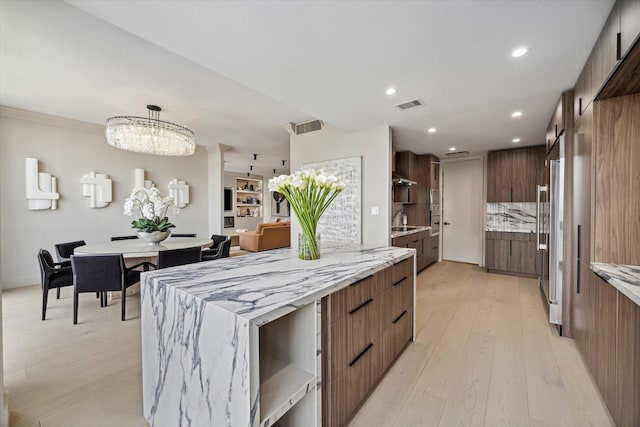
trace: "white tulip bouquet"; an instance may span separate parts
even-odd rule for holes
[[[298,171],[291,175],[282,175],[269,180],[269,190],[278,192],[285,196],[299,221],[305,243],[304,248],[299,246],[299,257],[305,259],[317,259],[321,256],[316,238],[317,225],[322,215],[332,202],[345,189],[345,184],[337,176],[327,175],[322,170],[308,169]]]
[[[141,218],[131,222],[133,228],[142,232],[167,231],[171,228],[175,228],[175,225],[170,222],[166,214],[169,207],[173,207],[174,214],[179,214],[179,209],[172,197],[160,198],[160,191],[155,187],[148,188],[140,187],[133,189],[130,196],[125,200],[124,209],[124,214],[131,217],[136,209],[140,212]]]

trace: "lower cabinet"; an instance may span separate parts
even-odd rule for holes
[[[431,236],[428,230],[397,237],[392,239],[392,246],[416,249],[416,268],[418,272],[432,264],[438,260],[438,236]]]
[[[485,232],[485,265],[487,269],[491,271],[513,273],[532,276],[537,276],[540,262],[540,255],[537,249],[535,239],[535,234],[531,233],[491,232]]]
[[[324,298],[322,304],[323,349],[322,353],[323,395],[323,425],[333,427],[344,426],[360,404],[373,388],[380,377],[393,362],[411,339],[413,334],[413,258],[409,258]]]
[[[581,321],[576,324],[576,342],[616,425],[620,427],[640,427],[640,307],[589,269],[584,263],[579,263],[580,273],[574,296],[579,295],[579,299],[574,301],[574,310],[580,310],[576,318]]]

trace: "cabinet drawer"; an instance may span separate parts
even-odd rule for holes
[[[331,415],[330,420],[330,426],[343,426],[379,378],[382,373],[382,350],[379,340],[374,340],[365,346],[359,354],[353,359],[349,363],[340,375],[328,385],[330,389],[332,397],[328,403]]]
[[[334,377],[340,374],[359,353],[380,334],[380,327],[382,319],[380,315],[383,311],[383,300],[378,295],[375,299],[371,298],[365,301],[361,306],[356,308],[341,319],[331,325],[330,346],[329,350],[331,354],[330,374]]]
[[[379,281],[384,281],[385,275],[383,270],[344,288],[329,296],[329,307],[332,323],[344,317],[350,312],[360,306],[372,297],[380,288]]]
[[[392,285],[404,279],[412,276],[414,258],[411,257],[397,263],[391,268],[390,283]]]

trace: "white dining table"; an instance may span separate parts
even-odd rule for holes
[[[134,265],[142,261],[148,261],[156,265],[158,253],[161,251],[199,246],[203,249],[213,246],[213,242],[210,238],[169,237],[169,238],[157,244],[151,244],[139,239],[130,239],[93,243],[78,247],[74,249],[74,254],[106,254],[121,253],[125,260],[125,264],[129,267]],[[139,293],[139,284],[136,284],[127,289],[127,295],[134,295]],[[109,300],[119,299],[121,297],[120,292],[109,292],[108,295]]]
[[[140,239],[131,239],[106,242],[93,243],[75,248],[74,254],[98,254],[121,253],[125,259],[134,258],[142,258],[157,257],[159,251],[185,248],[198,246],[204,249],[212,246],[213,242],[210,238],[174,237],[169,238],[157,244],[150,244]]]

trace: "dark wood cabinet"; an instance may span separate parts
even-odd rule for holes
[[[580,263],[580,292],[574,296],[574,333],[578,346],[598,388],[617,426],[632,427],[640,425],[640,353],[640,307],[592,271],[584,263]]]
[[[617,403],[613,412],[616,425],[620,427],[631,427],[640,425],[640,307],[624,295],[618,292],[618,303],[617,322],[618,326],[617,339],[616,365],[618,369],[616,389]]]
[[[532,276],[537,276],[539,267],[539,258],[540,254],[536,249],[535,234],[529,233],[490,232],[486,232],[485,237],[485,267],[490,271],[496,272],[511,273]]]
[[[534,202],[536,198],[536,185],[540,183],[540,175],[544,167],[544,160],[546,152],[545,146],[538,146],[519,149],[494,151],[488,154],[487,173],[487,202]]]
[[[587,264],[591,261],[591,191],[592,185],[591,181],[592,161],[593,121],[593,108],[590,104],[574,126],[573,158],[573,176],[572,209],[573,217],[572,244],[575,258]]]
[[[413,258],[409,258],[326,297],[322,301],[323,349],[323,425],[333,427],[345,426],[352,415],[386,370],[395,360],[413,336],[413,293],[414,285]]]
[[[621,57],[625,57],[640,33],[640,1],[636,0],[618,0],[620,7],[620,43]]]
[[[593,98],[592,77],[592,69],[590,63],[590,57],[582,70],[574,87],[574,115],[576,119],[581,116],[587,107],[591,102]]]
[[[593,49],[590,59],[591,72],[591,92],[595,95],[608,79],[618,61],[618,49],[617,40],[620,29],[620,1],[612,9],[606,22]]]
[[[398,237],[392,239],[392,246],[416,249],[416,267],[417,271],[420,271],[438,260],[438,236],[430,236],[429,231],[420,231],[422,232],[413,233]]]
[[[590,323],[593,316],[593,287],[592,281],[593,277],[588,266],[578,260],[572,256],[572,277],[576,279],[573,288],[571,315],[572,332],[577,345],[585,360],[587,366],[592,366],[593,362],[590,357],[591,353],[589,352],[590,344],[589,339]]]
[[[418,158],[416,154],[410,151],[396,152],[396,172],[403,177],[414,181],[418,181]]]

